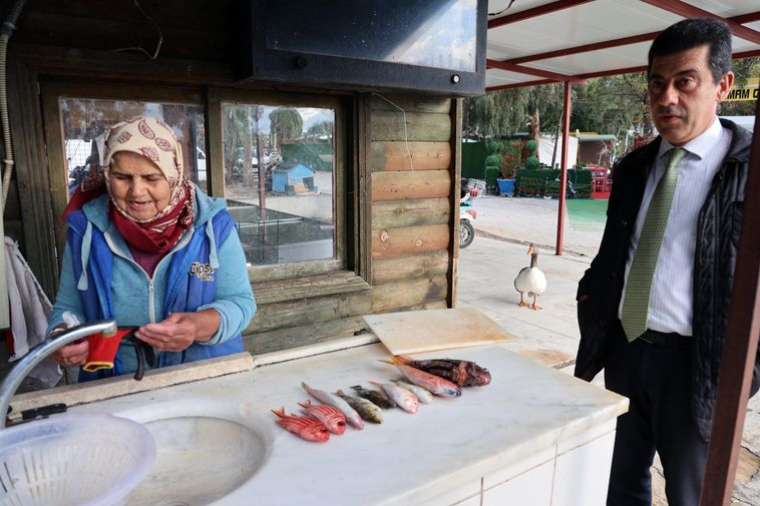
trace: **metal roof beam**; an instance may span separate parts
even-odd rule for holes
[[[654,39],[659,32],[650,32],[648,33],[604,41],[586,44],[568,48],[540,53],[504,60],[507,63],[519,64],[529,62],[563,56],[627,45]]]
[[[737,53],[733,54],[732,59],[736,59],[752,57],[756,57],[760,56],[760,49],[756,50],[750,50]]]
[[[496,28],[504,25],[547,14],[572,7],[593,1],[594,0],[556,0],[556,1],[525,10],[517,13],[488,20],[488,28]]]
[[[617,75],[640,72],[644,72],[647,70],[647,66],[633,66],[635,67],[630,67],[615,69],[591,72],[577,75],[576,77],[587,79]]]
[[[745,24],[756,21],[760,20],[760,11],[757,12],[749,13],[742,15],[732,17],[727,19],[729,19],[739,24]]]
[[[519,64],[546,59],[616,47],[652,40],[661,32],[657,31],[615,39],[586,44],[573,47],[514,58],[502,61],[509,63]],[[739,24],[752,22],[760,19],[760,11],[756,12],[728,18],[728,20]]]
[[[486,68],[499,69],[519,73],[556,80],[561,81],[577,81],[573,76],[561,74],[549,71],[516,65],[511,63],[502,62],[490,59],[486,59]]]
[[[632,67],[614,69],[567,76],[571,80],[576,80],[580,81],[593,78],[639,72],[643,72],[647,70],[647,66],[636,66]],[[568,79],[545,79],[504,85],[499,85],[486,88],[486,92],[498,91],[522,87],[543,85],[561,82]],[[732,57],[734,59],[760,56],[760,49],[734,53]]]
[[[497,85],[486,88],[486,93],[524,87],[544,85],[547,84],[552,84],[560,82],[555,80],[549,79],[542,79],[544,80],[539,80],[524,82],[501,85]]]
[[[760,44],[760,33],[744,26],[730,19],[723,18],[711,12],[699,8],[679,0],[640,0],[643,2],[662,9],[687,18],[694,18],[703,17],[716,19],[725,21],[735,36],[745,39],[754,43]]]

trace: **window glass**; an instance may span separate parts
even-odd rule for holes
[[[334,135],[335,111],[329,108],[285,107],[260,104],[223,103],[222,108],[224,172],[224,194],[231,212],[240,225],[239,229],[247,260],[255,265],[268,265],[330,259],[336,258],[334,201],[335,159]]]
[[[195,105],[132,101],[77,98],[61,98],[59,101],[63,126],[64,144],[64,155],[68,177],[69,196],[74,191],[92,163],[99,163],[103,147],[103,138],[108,128],[117,123],[135,116],[142,115],[160,118],[171,127],[182,145],[184,159],[185,175],[203,190],[207,189],[207,172],[205,148],[204,114],[201,106]]]
[[[267,4],[266,42],[269,49],[309,54],[318,54],[474,72],[476,68],[477,0],[426,0],[418,2],[410,10],[408,2],[389,2],[385,0],[364,0],[360,2],[300,2],[295,6],[288,2],[270,0]],[[330,30],[314,30],[313,25],[321,26],[330,22]]]

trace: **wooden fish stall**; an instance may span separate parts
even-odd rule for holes
[[[50,298],[55,295],[64,225],[58,217],[66,202],[66,159],[62,145],[60,100],[67,97],[162,103],[190,103],[199,109],[208,134],[202,149],[208,156],[208,189],[211,195],[229,197],[225,191],[219,104],[225,101],[334,108],[338,151],[335,160],[336,181],[343,192],[335,192],[336,265],[279,265],[274,269],[253,265],[251,279],[258,305],[256,317],[245,333],[249,350],[260,352],[307,344],[333,336],[350,335],[364,327],[359,315],[393,310],[450,307],[456,298],[455,270],[457,250],[454,231],[458,210],[460,103],[457,99],[414,94],[374,94],[354,89],[311,89],[294,85],[242,82],[236,78],[238,20],[234,2],[151,2],[137,7],[131,2],[39,1],[26,4],[9,48],[9,103],[16,162],[5,214],[6,234],[20,241],[23,253]],[[151,54],[160,36],[160,51]]]
[[[377,335],[385,312],[456,309],[462,106],[462,95],[482,92],[485,63],[486,0],[423,0],[401,14],[415,18],[431,8],[448,28],[451,20],[438,12],[442,7],[476,11],[481,40],[465,58],[478,64],[453,72],[439,62],[462,55],[452,51],[406,75],[388,61],[369,60],[347,72],[322,52],[280,60],[268,53],[241,70],[250,40],[303,50],[302,27],[328,34],[335,27],[315,10],[354,3],[178,0],[148,1],[29,0],[18,19],[8,53],[8,102],[15,163],[4,215],[5,233],[16,240],[43,289],[53,299],[58,285],[66,227],[60,217],[85,168],[99,162],[103,129],[133,112],[160,113],[181,140],[186,175],[209,195],[224,198],[237,223],[258,311],[243,335],[247,352],[149,370],[139,382],[125,375],[18,395],[10,401],[16,413],[64,402],[74,414],[108,413],[145,424],[159,449],[155,468],[125,504],[312,504],[485,505],[490,504],[603,505],[617,417],[627,409],[626,399],[520,357],[493,343],[457,352],[459,371],[478,371],[480,380],[444,385],[437,397],[413,415],[396,408],[384,413],[384,423],[349,430],[321,446],[298,439],[275,425],[308,397],[309,384],[330,393],[379,380],[387,389],[402,367],[380,362],[389,355],[364,319],[367,314]],[[244,7],[252,4],[271,14],[265,26]],[[377,20],[403,4],[378,1]],[[261,36],[268,29],[286,28],[288,37]],[[313,69],[323,69],[337,84],[324,84]],[[466,329],[463,313],[448,314]],[[270,78],[252,79],[260,71]]]

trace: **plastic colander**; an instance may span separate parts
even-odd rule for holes
[[[122,504],[127,495],[144,479],[155,461],[156,451],[153,437],[143,425],[127,419],[101,414],[86,415],[68,414],[41,421],[32,422],[0,431],[0,506],[112,506]]]

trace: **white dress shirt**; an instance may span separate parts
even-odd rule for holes
[[[686,154],[677,167],[678,179],[652,282],[648,310],[647,329],[668,333],[673,332],[686,336],[692,336],[693,297],[693,274],[698,216],[710,189],[712,182],[729,150],[732,136],[731,131],[722,127],[717,117],[710,127],[702,134],[681,147],[686,150]],[[626,266],[623,294],[618,311],[621,318],[625,294],[625,287],[649,206],[656,187],[665,171],[669,151],[674,146],[662,138],[654,168],[648,176],[642,201],[629,247],[629,259]]]

